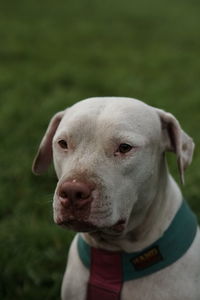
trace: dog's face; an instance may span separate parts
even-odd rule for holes
[[[162,170],[164,153],[167,149],[178,152],[176,141],[182,133],[180,128],[176,127],[176,132],[167,126],[166,116],[173,117],[169,114],[164,116],[164,112],[155,109],[139,101],[125,98],[95,98],[82,101],[69,108],[53,119],[42,143],[34,165],[36,173],[39,168],[44,169],[50,160],[51,152],[51,140],[54,164],[58,179],[58,183],[55,191],[53,203],[54,219],[57,224],[70,228],[76,231],[100,231],[113,235],[119,235],[125,232],[133,211],[137,214],[144,213],[149,207],[156,194]]]

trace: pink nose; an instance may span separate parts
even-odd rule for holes
[[[89,205],[89,204],[92,200],[92,192],[93,188],[87,184],[82,182],[76,181],[67,181],[63,183],[62,183],[58,191],[58,195],[61,203],[63,207],[67,208],[71,206],[72,206],[78,209],[84,208],[84,207]]]

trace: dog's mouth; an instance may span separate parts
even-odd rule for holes
[[[96,231],[98,227],[86,221],[70,220],[64,220],[66,221],[57,222],[58,225],[64,227],[62,228],[66,228],[79,232],[89,232]]]
[[[62,228],[66,228],[79,232],[103,232],[101,231],[108,233],[119,234],[123,232],[125,228],[125,226],[126,220],[122,219],[121,219],[113,225],[108,227],[98,227],[98,226],[86,221],[73,219],[71,220],[61,220],[56,222],[58,225],[64,227]]]

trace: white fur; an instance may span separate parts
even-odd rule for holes
[[[76,180],[82,178],[89,182],[94,182],[96,187],[93,193],[93,200],[90,213],[87,221],[97,226],[100,232],[96,233],[84,233],[83,238],[92,246],[113,250],[120,250],[131,252],[141,250],[149,245],[159,238],[170,224],[180,205],[182,198],[180,189],[168,171],[164,155],[165,151],[172,151],[176,153],[179,170],[182,182],[184,181],[184,170],[191,161],[194,145],[191,138],[183,131],[174,116],[165,112],[149,106],[138,100],[126,98],[113,98],[91,98],[78,103],[59,114],[59,125],[49,127],[33,166],[34,171],[38,173],[46,167],[42,151],[48,144],[44,141],[51,139],[46,135],[53,136],[53,155],[55,169],[59,180],[58,186],[66,180]],[[200,235],[199,230],[191,247],[184,256],[172,265],[152,275],[136,280],[124,283],[122,292],[121,300],[200,300]],[[77,238],[76,236],[70,248],[67,267],[62,286],[62,300],[84,300],[89,273],[80,260],[77,253]],[[53,207],[55,223],[61,217],[61,208],[55,191]],[[117,234],[112,230],[112,226],[122,219],[126,220],[125,228],[121,234]],[[132,145],[133,149],[124,155],[117,152],[120,143],[126,143]],[[59,139],[65,139],[68,143],[68,151],[59,148],[58,143]]]

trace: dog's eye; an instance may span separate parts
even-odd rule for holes
[[[62,139],[63,140],[59,140],[58,142],[59,146],[63,149],[68,149],[68,145],[66,141]]]
[[[120,144],[118,149],[117,152],[124,154],[130,151],[132,150],[130,149],[134,148],[130,145],[125,143],[121,143],[123,144]]]

